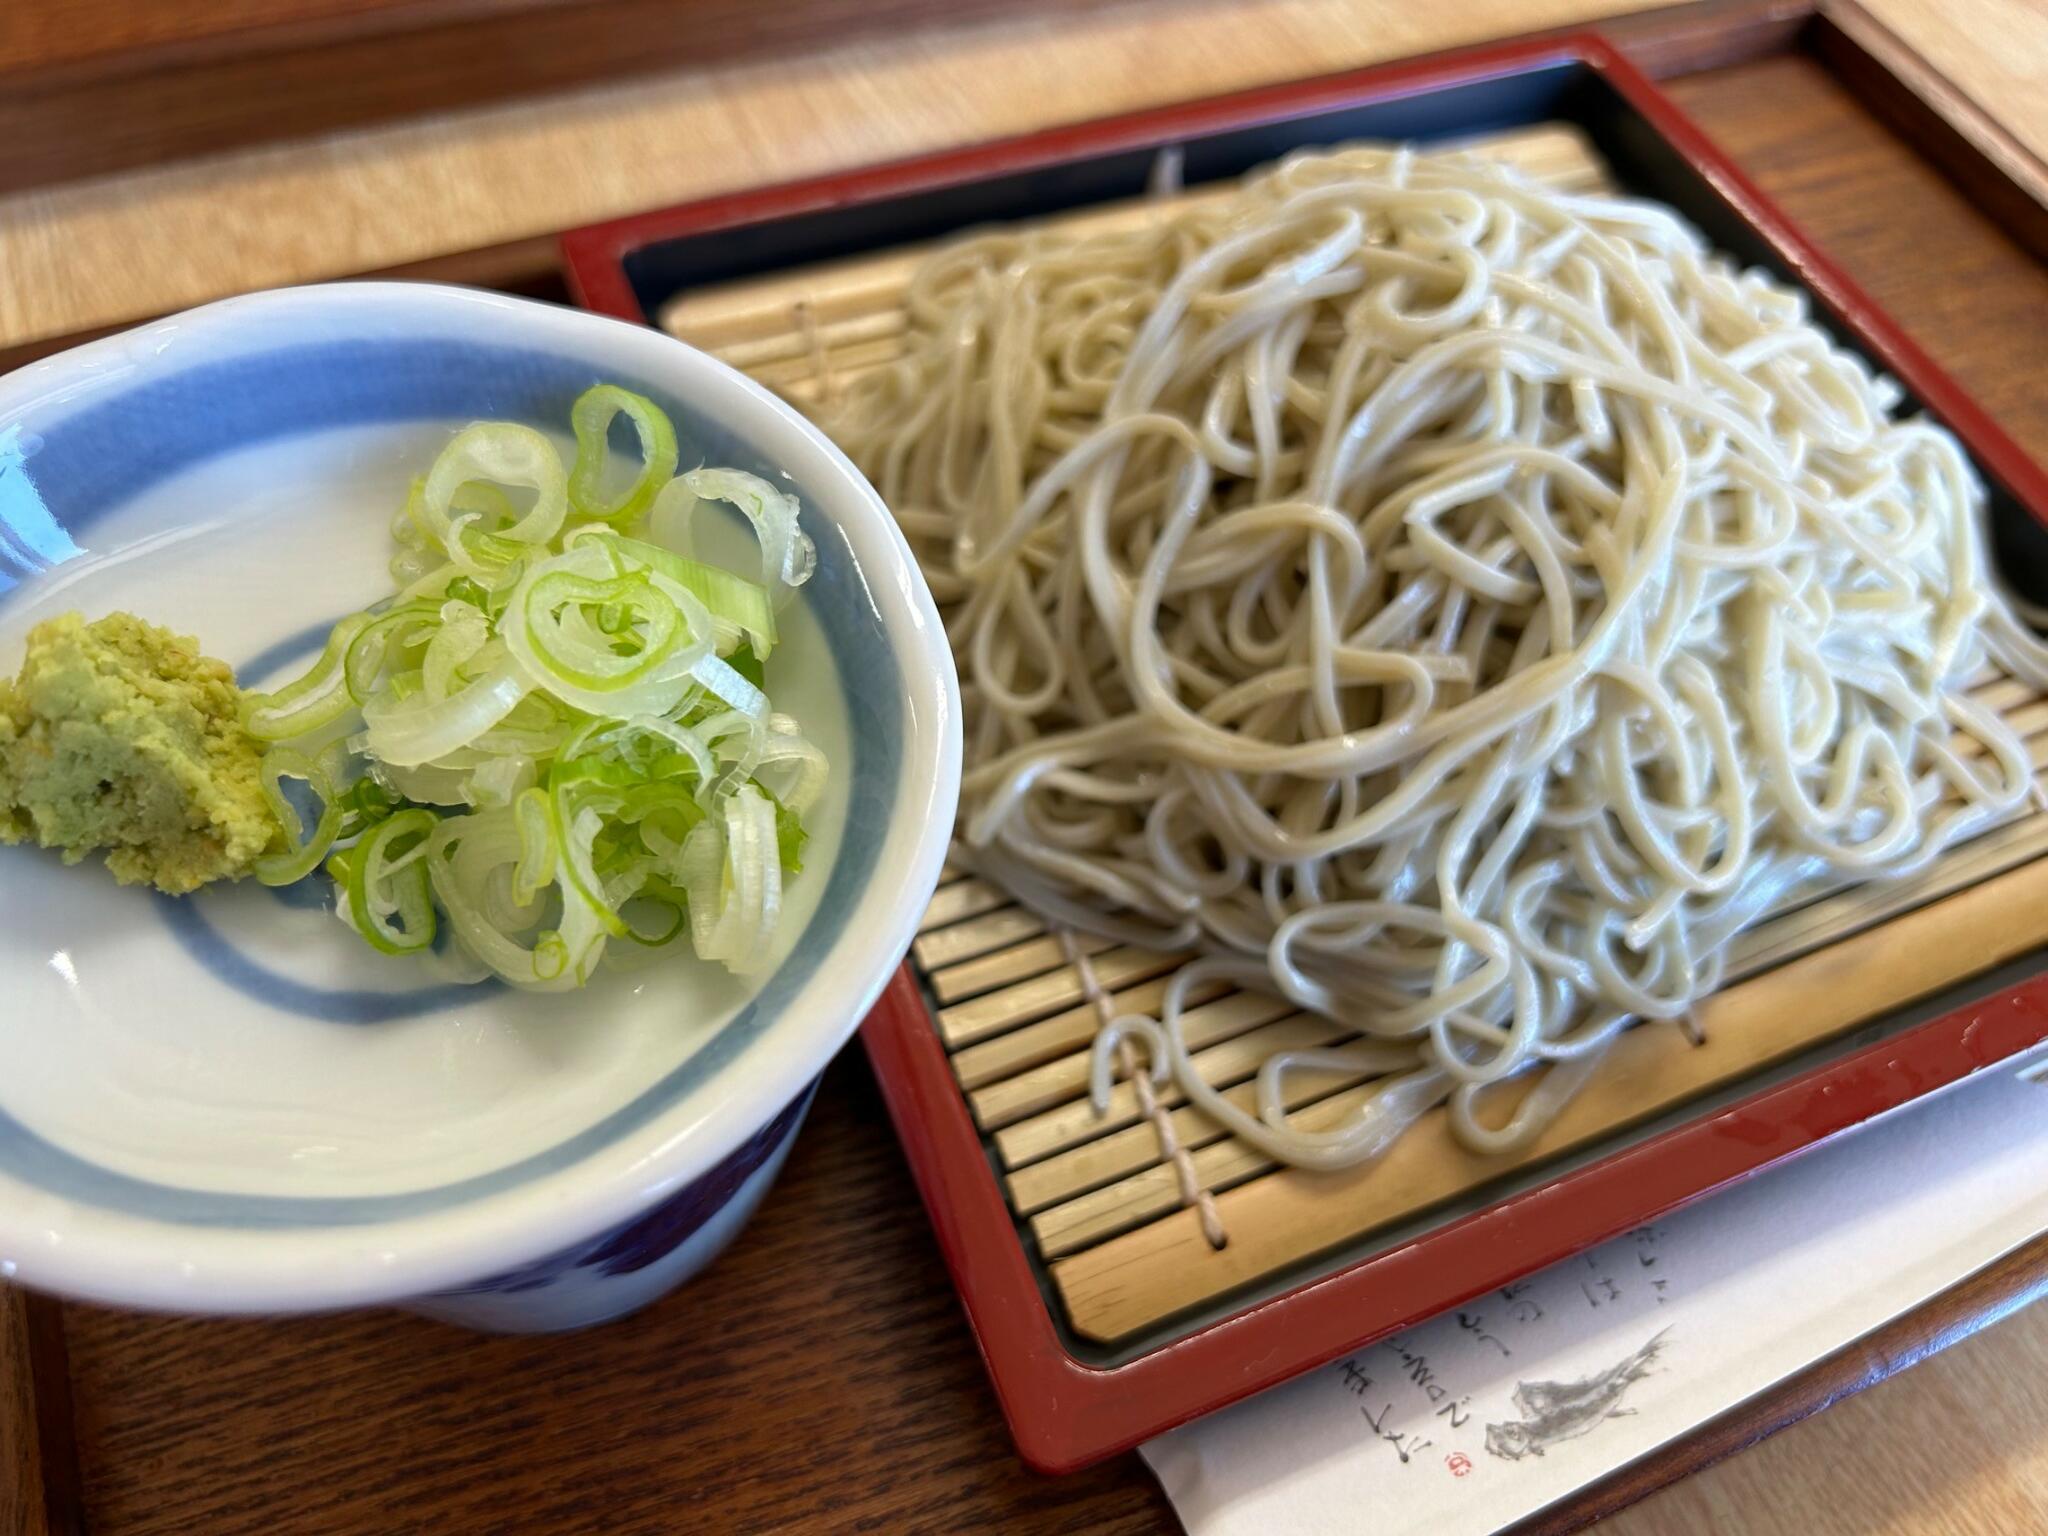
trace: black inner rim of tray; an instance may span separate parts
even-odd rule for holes
[[[1232,179],[1297,149],[1368,138],[1433,143],[1559,122],[1585,133],[1621,190],[1673,206],[1719,249],[1796,287],[1804,287],[1761,235],[1721,199],[1704,176],[1595,67],[1567,57],[1552,64],[1358,105],[1304,112],[1188,140],[1159,139],[1129,149],[853,205],[834,207],[654,243],[625,253],[622,265],[643,314],[651,319],[680,293],[790,268],[933,240],[992,222],[1015,222],[1143,196],[1161,148],[1180,150],[1184,185],[1194,186]],[[2006,487],[1988,477],[1992,546],[2005,577],[2030,601],[2048,605],[2048,530],[2026,513]],[[1841,346],[1868,357],[1866,349],[1829,306],[1816,300],[1813,317]]]

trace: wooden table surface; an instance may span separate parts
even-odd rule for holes
[[[647,79],[527,104],[491,108],[0,197],[0,346],[135,318],[143,295],[161,313],[231,292],[400,265],[474,247],[510,243],[650,207],[1083,118],[1642,8],[1647,0],[1487,0],[1423,10],[1392,0],[1198,0],[1193,4],[1141,4],[908,35],[708,72]]]
[[[1404,0],[1129,0],[966,27],[937,28],[708,70],[658,75],[507,105],[483,107],[0,196],[0,362],[27,343],[155,316],[231,293],[414,264],[486,246],[497,258],[457,269],[487,282],[498,269],[530,269],[553,231],[729,189],[826,171],[936,147],[1651,8],[1661,0],[1465,0],[1417,5]],[[2047,188],[2048,9],[2035,0],[1863,0],[1880,20],[2011,132],[2007,152]],[[7,61],[6,31],[40,15],[100,39],[102,0],[0,4],[0,65]],[[316,0],[234,0],[257,15]],[[1955,5],[1967,5],[1977,25],[1949,25]],[[519,0],[460,0],[460,5],[514,7]],[[320,5],[359,9],[359,0],[317,0]]]
[[[1133,1457],[1054,1483],[1016,1460],[861,1056],[852,1051],[833,1068],[782,1180],[741,1242],[704,1280],[633,1320],[564,1339],[486,1339],[394,1314],[283,1321],[176,1321],[65,1307],[85,1522],[92,1532],[627,1531],[1172,1531],[1172,1513]],[[236,287],[358,270],[707,190],[1571,19],[1599,0],[1486,0],[1425,36],[1416,9],[1384,0],[1251,0],[1166,13],[1155,5],[850,48],[829,55],[584,94],[536,114],[494,110],[0,200],[0,344],[163,309]],[[1791,56],[1675,80],[1668,88],[2032,450],[2047,458],[2048,276],[1809,59]],[[2048,1308],[2037,1308],[1602,1523],[1617,1534],[2048,1531]]]
[[[66,1307],[88,1531],[126,1536],[356,1536],[368,1532],[605,1532],[982,1532],[1166,1536],[1178,1528],[1162,1495],[1134,1456],[1059,1481],[1036,1477],[1014,1455],[863,1059],[852,1051],[832,1068],[778,1186],[740,1242],[699,1282],[636,1317],[587,1334],[556,1338],[483,1338],[396,1313],[285,1321],[166,1320]],[[1614,1536],[1947,1536],[2039,1531],[2048,1510],[2048,1308],[2037,1308],[1601,1523]]]

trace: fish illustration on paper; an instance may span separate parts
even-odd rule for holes
[[[1520,1419],[1485,1426],[1485,1445],[1489,1453],[1510,1461],[1544,1454],[1547,1447],[1587,1434],[1607,1418],[1635,1412],[1620,1405],[1630,1387],[1651,1371],[1659,1357],[1666,1330],[1660,1330],[1642,1346],[1615,1366],[1572,1383],[1530,1381],[1518,1383],[1510,1399]]]

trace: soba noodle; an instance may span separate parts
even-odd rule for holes
[[[1468,1146],[1507,1149],[1547,1124],[1632,1021],[1679,1019],[1719,982],[1732,936],[1792,894],[1832,881],[1905,877],[2015,810],[2033,782],[2023,743],[1962,687],[1991,661],[2042,682],[2041,652],[1991,587],[1978,525],[1983,496],[1952,437],[1926,420],[1892,421],[1899,393],[1809,322],[1801,295],[1719,260],[1668,209],[1555,192],[1483,161],[1359,149],[1290,159],[1233,193],[1124,234],[993,233],[937,254],[911,282],[909,355],[844,390],[827,422],[902,520],[944,609],[963,675],[968,756],[959,837],[967,863],[1055,921],[1127,943],[1204,951],[1172,980],[1158,1020],[1117,1020],[1097,1042],[1097,1093],[1116,1042],[1142,1041],[1195,1105],[1271,1156],[1322,1169],[1367,1160],[1439,1102]],[[1269,1058],[1249,1114],[1200,1077],[1180,1026],[1191,996],[1216,979],[1270,990],[1359,1032],[1355,1044]],[[1366,1074],[1381,1086],[1342,1127],[1311,1132],[1288,1121],[1284,1074],[1308,1066]],[[1481,1111],[1488,1086],[1542,1070],[1504,1125]]]

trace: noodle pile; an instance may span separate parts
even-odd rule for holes
[[[2040,650],[1992,588],[1979,527],[1983,496],[1953,439],[1932,423],[1889,419],[1899,394],[1808,321],[1802,296],[1718,259],[1668,210],[1631,201],[1557,195],[1499,165],[1357,148],[1290,159],[1232,193],[1126,233],[993,233],[937,254],[912,281],[908,356],[847,386],[826,422],[902,520],[943,609],[963,676],[968,754],[958,839],[967,864],[1055,921],[1129,943],[1204,951],[1173,980],[1159,1020],[1119,1018],[1097,1043],[1098,1094],[1117,1041],[1140,1038],[1193,1102],[1244,1140],[1294,1164],[1335,1168],[1373,1157],[1424,1111],[1448,1100],[1455,1133],[1482,1151],[1517,1146],[1546,1124],[1630,1022],[1677,1019],[1718,983],[1732,936],[1793,894],[1839,881],[1901,878],[2015,811],[2033,781],[2023,743],[1963,689],[1993,662],[2041,682]],[[1276,992],[1359,1032],[1354,1044],[1267,1060],[1250,1115],[1200,1079],[1179,1028],[1189,995],[1216,978]],[[1283,1074],[1302,1065],[1366,1073],[1381,1084],[1354,1120],[1314,1133],[1288,1123]],[[1488,1086],[1542,1071],[1505,1125],[1482,1113]]]

